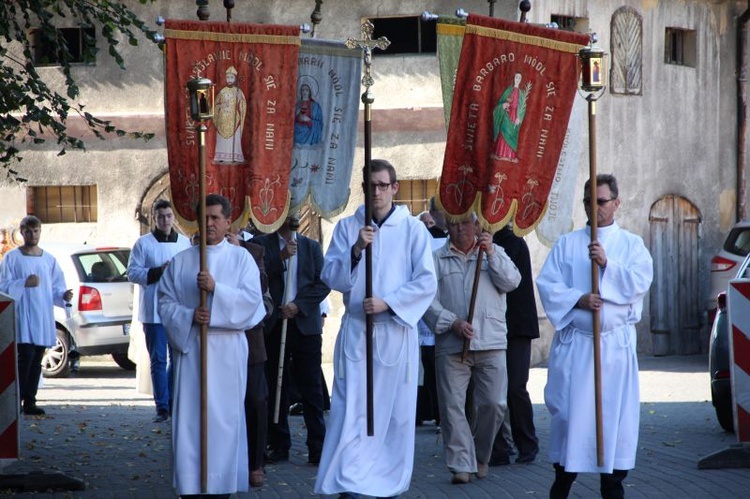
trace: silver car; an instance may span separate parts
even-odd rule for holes
[[[78,356],[111,354],[117,364],[126,369],[135,369],[134,365],[128,358],[129,334],[133,305],[133,285],[127,280],[126,269],[131,249],[124,247],[100,247],[80,244],[47,243],[39,245],[55,257],[64,274],[67,287],[73,290],[73,299],[65,310],[55,307],[55,317],[57,329],[57,343],[46,351],[43,361],[43,373],[45,377],[65,377],[77,366]]]

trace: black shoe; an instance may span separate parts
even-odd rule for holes
[[[270,464],[273,464],[289,460],[289,454],[288,450],[275,449],[271,449],[265,453],[265,461]]]
[[[27,405],[25,404],[23,409],[23,413],[26,415],[32,415],[34,416],[45,415],[46,413],[43,409],[39,407],[35,404],[31,404]]]
[[[519,455],[515,462],[518,464],[530,464],[534,462],[537,454],[537,452],[533,452],[533,453]]]
[[[166,422],[169,418],[169,412],[165,410],[159,410],[157,414],[152,420],[155,423],[159,423]]]
[[[510,460],[509,455],[506,454],[502,455],[492,455],[488,464],[490,466],[502,466],[510,464]]]
[[[292,416],[299,416],[303,415],[303,407],[302,403],[297,402],[290,406],[288,414]]]
[[[316,451],[310,450],[308,453],[308,464],[314,465],[318,465],[320,463],[321,455],[321,451]]]

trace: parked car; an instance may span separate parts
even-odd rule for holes
[[[55,317],[57,329],[57,344],[46,351],[42,365],[44,377],[65,377],[69,375],[72,365],[76,364],[78,356],[110,354],[120,367],[131,370],[136,367],[128,358],[129,334],[133,305],[133,286],[127,279],[126,270],[131,249],[124,247],[100,247],[78,244],[47,243],[39,245],[55,257],[64,274],[67,287],[73,290],[74,297],[66,311],[55,306]]]
[[[720,251],[710,260],[710,290],[706,309],[709,313],[709,321],[713,320],[713,315],[717,308],[717,296],[721,293],[726,291],[729,280],[737,275],[737,267],[750,252],[750,221],[743,221],[735,224],[728,234]]]
[[[726,304],[726,291],[719,293],[717,301],[718,306],[712,327],[709,343],[709,369],[711,384],[711,398],[720,426],[727,432],[733,432],[733,403],[731,389],[730,374],[729,329]]]
[[[733,410],[733,402],[731,385],[730,356],[730,326],[727,311],[727,286],[717,297],[717,311],[712,326],[709,344],[709,370],[711,382],[711,391],[712,401],[719,423],[724,430],[730,432],[734,431]],[[739,265],[735,272],[727,282],[726,287],[731,279],[750,278],[750,254]]]

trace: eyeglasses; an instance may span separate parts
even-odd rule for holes
[[[608,199],[597,199],[596,201],[598,206],[603,206],[607,204],[608,202],[613,201],[618,198],[610,198]],[[586,206],[590,205],[590,198],[584,198],[583,201]]]
[[[381,193],[387,191],[390,186],[394,184],[391,183],[371,183],[370,186],[371,191],[374,192],[378,189]]]

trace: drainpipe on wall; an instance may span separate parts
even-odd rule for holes
[[[750,0],[748,0],[748,8],[739,18],[737,41],[737,74],[738,130],[737,159],[737,187],[736,220],[740,221],[746,219],[746,186],[745,165],[747,126],[747,108],[746,75],[747,71],[746,52],[748,33],[748,21],[750,21]]]

